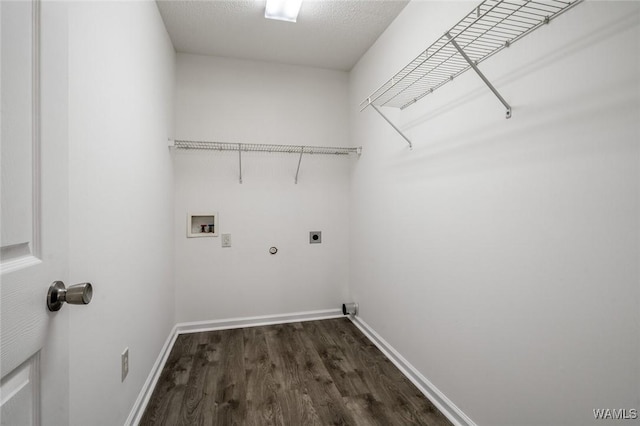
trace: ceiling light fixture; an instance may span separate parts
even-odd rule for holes
[[[265,18],[290,22],[297,22],[297,17],[303,0],[267,0],[266,3],[265,14]]]

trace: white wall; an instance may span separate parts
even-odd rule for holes
[[[302,160],[298,185],[293,184],[299,157],[289,154],[245,153],[242,159],[243,185],[238,182],[238,153],[174,152],[175,196],[176,318],[178,322],[284,313],[319,309],[338,308],[346,296],[348,275],[348,199],[350,162],[358,160],[319,156],[305,156]],[[224,141],[228,142],[344,146],[348,145],[348,74],[343,72],[183,54],[177,54],[175,139]],[[218,211],[219,215],[219,232],[232,234],[232,248],[221,248],[220,238],[186,238],[186,214],[190,212]],[[322,231],[323,242],[319,245],[309,245],[309,231]],[[267,252],[272,245],[280,251],[274,257]]]
[[[411,2],[350,74],[351,143],[365,148],[352,176],[350,221],[351,255],[350,289],[361,310],[361,316],[479,425],[595,425],[592,408],[640,408],[639,194],[640,190],[640,2],[585,2],[480,66],[513,107],[513,119],[504,120],[504,108],[471,70],[403,112],[389,112],[414,143],[413,151],[372,109],[359,114],[357,104],[475,6],[475,2]]]
[[[166,140],[172,133],[172,110],[175,54],[154,1],[138,2],[70,2],[69,22],[70,276],[72,282],[92,281],[95,294],[90,305],[84,308],[71,306],[63,309],[74,310],[70,326],[70,420],[72,425],[112,425],[123,424],[174,322],[173,287],[173,245],[172,166]],[[130,375],[121,383],[120,355],[126,346],[130,349]]]

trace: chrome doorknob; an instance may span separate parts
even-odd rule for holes
[[[86,305],[91,302],[93,292],[91,283],[82,283],[71,286],[67,289],[62,281],[55,281],[49,288],[47,296],[47,306],[50,311],[59,311],[64,303],[65,302],[72,304]]]

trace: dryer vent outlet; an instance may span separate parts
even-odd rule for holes
[[[356,303],[345,303],[343,304],[342,305],[342,309],[343,315],[349,315],[356,316],[358,313],[358,304]]]

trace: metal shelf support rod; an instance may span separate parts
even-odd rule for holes
[[[241,144],[238,144],[239,163],[239,183],[241,184],[243,183],[242,178],[242,165],[241,154],[242,148]]]
[[[457,49],[460,54],[468,63],[494,94],[505,107],[506,109],[506,119],[511,118],[511,107],[479,69],[475,63],[464,51],[458,44],[454,38],[448,33],[445,35],[449,38],[449,42]]]
[[[408,142],[410,150],[411,148],[412,150],[412,143],[407,137],[390,119],[384,115],[381,111],[375,104],[372,103],[370,104],[385,120],[390,125]]]
[[[301,149],[298,163],[297,168],[295,179],[295,184],[299,183],[298,182],[298,173],[299,175],[300,166],[304,150],[304,147],[301,147]]]

